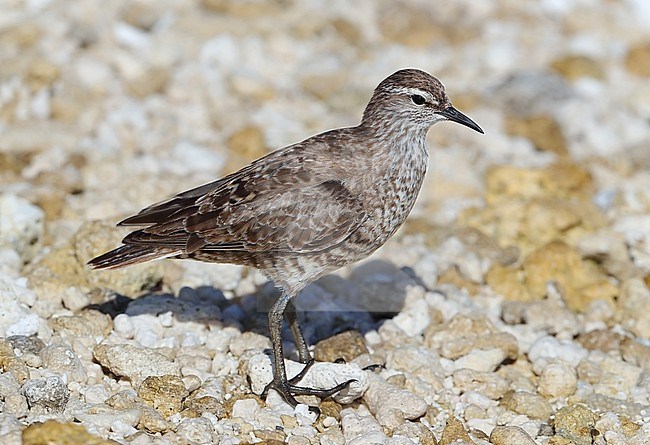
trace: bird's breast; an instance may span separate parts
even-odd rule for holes
[[[381,245],[401,226],[413,208],[422,185],[428,166],[428,156],[426,150],[426,146],[418,144],[412,144],[396,156],[393,156],[382,171],[375,174],[374,183],[367,193],[371,202],[365,207],[370,210],[368,221],[368,228],[372,237]]]

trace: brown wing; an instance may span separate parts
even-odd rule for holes
[[[180,194],[164,202],[148,207],[136,215],[123,221],[121,225],[148,225],[148,227],[131,233],[123,240],[127,244],[146,245],[181,249],[188,255],[198,250],[215,252],[222,251],[270,251],[304,253],[328,249],[343,241],[356,230],[366,217],[362,204],[340,181],[314,177],[310,160],[298,157],[290,157],[290,164],[284,156],[270,156],[218,181]]]

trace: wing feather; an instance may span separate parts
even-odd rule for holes
[[[181,248],[187,255],[199,251],[213,252],[226,251],[306,253],[328,249],[342,242],[362,224],[366,217],[362,201],[349,190],[343,182],[333,179],[326,173],[317,174],[313,158],[297,155],[285,156],[280,152],[275,152],[218,181],[198,187],[146,208],[136,215],[122,221],[120,225],[139,225],[144,227],[131,233],[124,239],[123,243],[159,247]]]

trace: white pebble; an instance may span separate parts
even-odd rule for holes
[[[571,395],[576,391],[577,383],[577,377],[574,369],[563,363],[551,363],[544,367],[540,375],[538,386],[539,393],[545,396],[554,397],[567,397]]]
[[[412,303],[408,307],[393,318],[394,323],[411,338],[422,333],[430,323],[430,319],[428,305],[423,298],[424,294],[423,288],[411,286],[409,290],[413,289],[413,292],[418,292],[421,294],[422,298]]]
[[[86,403],[91,404],[95,404],[104,403],[111,395],[111,394],[107,387],[103,384],[95,384],[87,387],[84,393],[84,399]]]
[[[37,252],[44,234],[44,213],[42,209],[32,204],[29,201],[9,193],[0,195],[0,248],[11,248],[17,252],[25,260],[31,259]]]
[[[546,336],[538,339],[530,348],[528,352],[528,359],[536,366],[540,363],[542,367],[546,361],[559,359],[575,367],[579,364],[580,361],[588,355],[588,352],[578,344],[568,341],[559,341],[554,337],[550,336]]]
[[[474,350],[463,356],[455,360],[455,369],[468,369],[485,372],[493,372],[507,357],[505,351],[499,348],[493,348],[486,350]]]
[[[185,419],[177,426],[177,435],[187,443],[198,444],[209,444],[213,443],[213,439],[212,435],[213,429],[212,425],[209,419],[202,417],[199,418]]]
[[[404,422],[404,420],[411,420],[421,417],[426,412],[427,404],[423,398],[409,391],[390,384],[381,377],[373,373],[367,372],[369,384],[367,391],[363,394],[363,399],[371,413],[373,413],[379,423],[383,426],[389,428],[395,428]]]
[[[256,400],[251,398],[247,398],[245,399],[240,399],[235,402],[232,407],[232,417],[235,418],[239,417],[252,424],[257,413],[260,409],[260,407]]]
[[[118,334],[124,338],[129,339],[133,338],[134,332],[135,332],[131,317],[123,313],[116,316],[113,321],[113,330]]]

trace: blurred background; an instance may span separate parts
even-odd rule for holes
[[[485,129],[485,136],[451,123],[440,123],[429,132],[430,170],[416,207],[404,228],[374,257],[387,260],[358,266],[343,278],[324,277],[301,298],[312,311],[330,297],[335,302],[323,311],[354,310],[366,303],[401,314],[380,327],[367,315],[316,314],[306,323],[308,335],[320,339],[358,323],[379,329],[364,339],[381,355],[424,340],[432,352],[456,360],[443,346],[468,330],[448,322],[451,316],[484,317],[514,338],[512,349],[496,336],[495,347],[506,349],[512,367],[499,356],[490,372],[500,367],[512,388],[536,391],[538,377],[549,367],[529,351],[539,338],[555,345],[541,348],[553,352],[572,341],[562,358],[571,365],[569,390],[539,389],[540,394],[563,405],[569,396],[598,412],[614,410],[639,428],[647,421],[650,387],[650,314],[650,1],[644,0],[380,0],[73,0],[0,0],[0,317],[0,336],[37,334],[45,343],[65,335],[64,319],[95,303],[112,316],[144,313],[142,336],[106,321],[106,332],[87,334],[88,346],[71,340],[89,373],[88,383],[107,383],[90,349],[110,333],[119,345],[132,337],[146,347],[193,345],[214,352],[207,333],[219,335],[223,323],[249,335],[252,327],[263,333],[264,316],[250,300],[231,304],[228,297],[272,293],[260,274],[228,266],[162,261],[114,272],[90,272],[84,265],[89,258],[116,246],[123,233],[113,228],[116,222],[151,203],[222,176],[275,149],[332,128],[357,124],[374,87],[392,72],[409,66],[425,70],[441,79],[455,106]],[[445,410],[459,414],[458,395],[466,389],[449,388],[451,370],[435,379],[427,375],[409,388],[436,399],[430,422],[442,432]],[[498,416],[488,408],[463,414],[473,428],[490,432]],[[235,375],[238,361],[220,351],[211,370]],[[162,307],[150,299],[129,300],[153,288],[172,292]],[[406,362],[421,371],[435,362],[418,350]],[[607,369],[599,357],[581,362],[588,349],[607,351]],[[151,337],[148,327],[166,328],[177,322],[179,330]],[[527,432],[547,437],[538,419],[527,423]],[[27,414],[27,403],[22,399],[16,419]],[[396,310],[387,302],[397,294],[401,299]],[[556,413],[544,405],[542,422]],[[509,383],[489,401],[502,399]],[[100,291],[108,288],[128,298]]]
[[[376,83],[399,68],[418,67],[441,78],[456,106],[472,117],[487,131],[484,137],[450,124],[438,125],[430,135],[432,171],[419,206],[427,205],[432,220],[449,223],[461,209],[484,199],[484,169],[494,164],[541,166],[566,158],[586,164],[592,174],[611,169],[598,183],[611,192],[603,200],[613,199],[614,175],[628,175],[648,166],[650,99],[650,5],[645,0],[548,0],[529,2],[502,0],[440,2],[422,1],[332,1],[182,0],[82,1],[42,0],[4,0],[0,6],[0,179],[3,191],[21,196],[43,208],[48,221],[116,218],[172,193],[216,178],[274,149],[336,126],[356,125]]]

